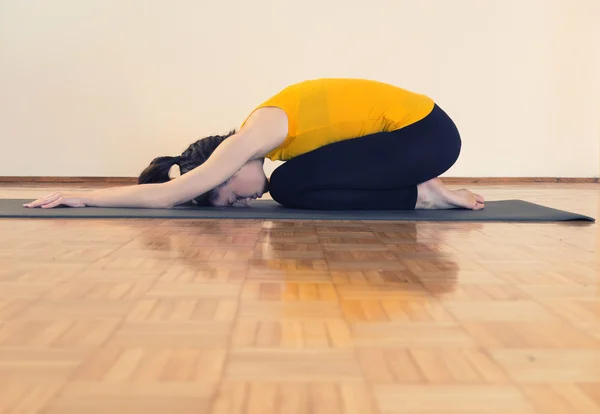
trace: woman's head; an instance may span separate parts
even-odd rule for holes
[[[203,206],[214,205],[214,206],[243,205],[252,199],[261,197],[268,189],[268,182],[264,173],[263,166],[264,160],[250,160],[224,183],[195,198],[196,203]],[[170,181],[169,172],[174,165],[179,165],[180,171],[182,175],[203,164],[223,141],[233,135],[235,130],[225,135],[215,135],[200,139],[189,146],[180,156],[174,157],[167,156],[155,158],[150,164],[140,175],[138,179],[138,184],[161,183]]]

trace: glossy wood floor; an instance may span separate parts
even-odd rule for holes
[[[597,224],[572,224],[352,222],[117,220],[1,220],[0,232],[0,413],[86,414],[91,413],[325,414],[460,413],[536,414],[600,413],[600,286],[598,244],[600,235]],[[600,184],[477,187],[489,199],[518,198],[599,217]],[[55,189],[5,186],[0,188],[2,198],[27,198],[45,194]]]

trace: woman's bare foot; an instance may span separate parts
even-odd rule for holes
[[[417,203],[414,209],[447,209],[462,208],[474,210],[480,210],[484,208],[484,198],[465,189],[451,191],[446,188],[439,178],[435,178],[417,186],[418,192]]]

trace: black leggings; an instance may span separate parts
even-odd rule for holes
[[[411,210],[415,208],[417,197],[417,185],[440,175],[449,169],[457,160],[461,149],[461,139],[455,124],[442,109],[435,105],[433,111],[422,120],[396,131],[384,132],[333,143],[291,159],[275,169],[270,178],[270,193],[274,200],[286,207],[306,209],[346,210],[351,209],[382,209]]]

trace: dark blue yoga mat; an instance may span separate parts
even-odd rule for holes
[[[150,218],[173,219],[254,219],[277,220],[382,220],[405,221],[484,221],[507,222],[553,222],[578,220],[583,221],[595,221],[594,218],[571,212],[559,210],[520,200],[487,201],[485,209],[478,211],[460,209],[444,210],[418,210],[410,211],[388,210],[305,210],[284,208],[272,200],[256,200],[248,207],[226,207],[220,208],[210,207],[181,206],[171,209],[111,208],[97,208],[93,207],[79,208],[62,207],[51,209],[31,209],[21,206],[32,200],[0,199],[0,218]]]

